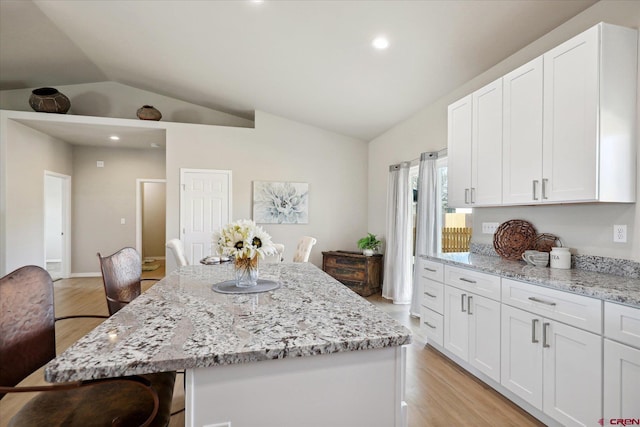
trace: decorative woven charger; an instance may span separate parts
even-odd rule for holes
[[[556,246],[556,242],[560,242],[560,240],[556,235],[546,233],[542,233],[537,235],[534,242],[533,249],[543,252],[550,252],[552,248]]]
[[[497,229],[494,235],[494,248],[501,257],[511,260],[520,260],[523,252],[533,247],[537,234],[535,229],[532,224],[527,221],[521,220],[510,220],[501,224]]]

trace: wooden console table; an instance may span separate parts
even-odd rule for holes
[[[323,270],[330,275],[357,293],[362,296],[368,296],[381,291],[382,280],[383,276],[383,255],[377,254],[370,256],[364,256],[361,252],[339,251],[328,251],[323,253]]]

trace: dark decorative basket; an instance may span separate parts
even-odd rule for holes
[[[537,234],[533,225],[527,221],[521,220],[510,220],[501,224],[497,229],[495,233],[493,242],[495,251],[502,257],[511,260],[520,260],[524,251],[533,248]]]
[[[537,235],[534,242],[533,249],[543,252],[550,252],[553,247],[557,246],[555,242],[560,242],[560,239],[556,236],[552,234],[543,233]]]

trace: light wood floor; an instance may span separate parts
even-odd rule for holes
[[[379,296],[371,296],[368,300],[414,331],[414,341],[408,348],[407,355],[406,394],[408,407],[409,427],[440,426],[542,426],[539,422],[495,391],[474,378],[431,347],[424,348],[424,340],[419,334],[419,322],[408,315],[408,306],[391,304]],[[55,306],[56,316],[76,314],[108,314],[100,278],[62,279],[55,283]],[[76,319],[58,322],[56,334],[58,352],[62,351],[97,325],[101,319]],[[31,396],[12,394],[0,400],[0,427],[5,427],[12,415]],[[182,378],[179,374],[174,394],[173,411],[184,407],[184,395]],[[184,427],[184,411],[172,417],[170,427]],[[23,385],[42,383],[42,369],[25,380]],[[158,270],[143,273],[143,277],[161,278],[164,274],[164,264]],[[154,283],[146,282],[145,289]],[[262,427],[272,427],[266,424]]]

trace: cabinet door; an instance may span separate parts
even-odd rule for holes
[[[515,394],[538,409],[542,409],[542,389],[543,385],[542,370],[542,346],[540,342],[541,338],[542,319],[530,313],[502,304],[501,327],[501,384]]]
[[[471,160],[472,148],[471,144],[472,136],[472,96],[470,95],[448,106],[448,205],[451,207],[470,207],[471,165]]]
[[[543,201],[555,202],[564,201],[584,201],[597,199],[597,181],[598,161],[597,150],[598,110],[598,38],[600,26],[596,26],[544,54],[544,104],[543,159]]]
[[[605,339],[604,344],[604,420],[624,418],[622,419],[637,418],[640,414],[640,350]]]
[[[569,426],[573,425],[578,426],[592,425],[602,417],[602,340],[601,336],[560,323],[544,319],[543,324],[543,346],[544,394],[543,411],[564,425]]]
[[[543,57],[538,57],[503,77],[503,191],[503,204],[534,203],[539,203],[541,198],[542,168],[543,96]]]
[[[502,79],[499,79],[473,93],[472,98],[472,143],[471,168],[472,174],[470,194],[471,205],[485,206],[490,205],[500,205],[502,201],[502,114],[503,110]]]
[[[445,306],[444,309],[444,347],[459,357],[466,361],[468,360],[468,328],[467,299],[468,293],[454,287],[449,286],[445,286],[444,293]]]
[[[494,380],[499,383],[500,381],[500,303],[496,301],[473,294],[467,296],[468,304],[469,336],[469,363]]]

